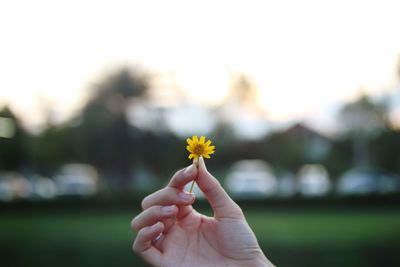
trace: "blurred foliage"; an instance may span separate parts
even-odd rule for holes
[[[386,131],[372,139],[370,144],[371,150],[371,158],[373,165],[381,169],[385,170],[389,170],[396,173],[400,173],[400,140],[400,131]]]
[[[264,145],[265,157],[271,163],[278,168],[282,170],[288,170],[292,172],[296,172],[298,168],[302,165],[306,163],[306,159],[305,154],[307,142],[306,140],[299,140],[298,136],[294,135],[289,131],[282,132],[277,132],[266,138]]]
[[[345,137],[333,141],[332,149],[325,159],[321,163],[326,167],[330,174],[332,178],[338,178],[344,171],[348,170],[354,166],[352,159],[353,158],[352,153],[352,149],[351,140],[349,137]]]
[[[17,170],[25,165],[27,161],[27,144],[28,134],[22,127],[18,119],[8,107],[4,107],[0,112],[0,117],[9,118],[13,120],[15,124],[15,130],[12,138],[4,138],[0,137],[0,170]]]
[[[354,165],[361,166],[367,166],[372,164],[371,159],[371,155],[369,145],[370,141],[378,135],[379,136],[390,130],[390,123],[388,117],[388,100],[386,99],[379,102],[375,102],[366,95],[362,95],[360,98],[352,102],[345,104],[339,112],[339,120],[342,125],[344,133],[352,139],[352,154],[353,156],[352,161]]]
[[[388,103],[386,99],[382,101],[378,102],[374,102],[371,98],[366,95],[362,95],[361,97],[354,101],[344,105],[339,112],[339,120],[342,124],[345,131],[353,134],[364,135],[371,135],[378,131],[384,129],[388,129],[390,124],[388,118]]]
[[[0,170],[17,171],[43,174],[51,177],[62,164],[73,162],[87,163],[93,165],[106,180],[109,186],[121,189],[129,189],[137,177],[136,169],[145,168],[160,178],[159,182],[163,183],[175,170],[189,163],[184,146],[185,140],[174,133],[163,128],[158,131],[142,129],[135,126],[128,120],[128,109],[149,98],[150,78],[147,74],[134,70],[124,68],[110,74],[93,87],[93,95],[82,108],[78,115],[61,125],[49,125],[39,134],[35,135],[25,131],[19,121],[9,108],[5,107],[0,112],[0,117],[12,118],[16,124],[16,130],[13,138],[0,138]],[[354,158],[361,157],[365,163],[387,171],[396,173],[400,173],[400,132],[391,128],[387,118],[387,109],[385,103],[376,103],[367,97],[363,96],[355,101],[343,105],[338,118],[343,124],[343,134],[334,138],[324,136],[302,124],[295,124],[288,128],[273,132],[259,140],[241,140],[234,135],[232,125],[225,121],[218,121],[210,136],[217,146],[217,152],[208,165],[217,172],[227,169],[235,161],[243,159],[265,159],[279,172],[289,171],[295,174],[303,164],[319,163],[324,165],[334,179],[353,166]],[[232,99],[245,98],[250,101],[256,96],[254,91],[249,91],[249,83],[246,78],[240,76],[232,91]]]
[[[131,164],[140,154],[140,150],[137,145],[140,141],[140,130],[130,125],[127,119],[126,113],[129,104],[129,100],[133,97],[142,98],[148,88],[146,77],[135,74],[125,68],[111,75],[97,85],[96,92],[83,109],[80,120],[82,122],[75,128],[78,145],[79,143],[82,151],[82,161],[96,166],[99,171],[107,176],[116,177],[122,186],[127,185],[130,177]]]

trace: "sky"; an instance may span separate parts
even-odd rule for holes
[[[353,99],[362,92],[374,95],[395,89],[398,82],[395,71],[400,55],[399,15],[400,4],[395,1],[248,1],[175,1],[114,1],[26,1],[0,1],[0,106],[7,103],[23,120],[28,127],[34,127],[43,122],[46,106],[50,106],[60,121],[65,120],[81,107],[90,92],[90,87],[104,75],[116,67],[126,65],[139,65],[152,72],[159,73],[174,73],[178,85],[188,94],[190,99],[211,105],[221,103],[228,92],[231,74],[243,73],[253,80],[259,91],[258,104],[264,108],[272,121],[282,121],[303,118],[311,118],[322,123],[329,123],[329,118],[339,103]]]

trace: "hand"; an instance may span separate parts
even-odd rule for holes
[[[240,208],[227,194],[216,179],[207,171],[204,160],[200,157],[198,168],[193,164],[186,168],[177,172],[171,179],[168,186],[146,197],[142,203],[143,211],[132,220],[132,229],[139,231],[133,245],[133,250],[152,266],[161,267],[234,266],[244,266],[248,267],[273,266],[264,255]],[[194,210],[191,205],[195,199],[194,195],[183,191],[184,185],[195,179],[214,211],[214,217],[207,217]]]

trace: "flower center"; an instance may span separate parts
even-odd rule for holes
[[[198,155],[199,155],[203,154],[205,150],[204,151],[204,146],[202,145],[196,145],[194,148],[194,153]]]

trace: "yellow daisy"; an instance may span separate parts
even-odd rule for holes
[[[211,146],[211,140],[206,140],[205,136],[201,136],[200,139],[196,136],[192,136],[192,138],[187,138],[187,140],[186,140],[188,144],[187,149],[190,153],[189,155],[189,159],[195,158],[194,159],[196,160],[201,156],[205,158],[210,158],[210,154],[213,154],[215,151],[215,146]]]

